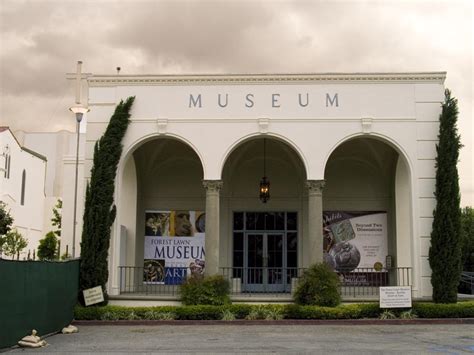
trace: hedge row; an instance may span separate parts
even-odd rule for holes
[[[414,313],[415,311],[419,318],[474,318],[474,301],[469,301],[467,302],[461,302],[453,304],[446,304],[424,303],[415,303],[413,307]]]
[[[213,320],[228,319],[229,315],[234,319],[348,319],[379,318],[384,310],[379,308],[378,302],[357,304],[341,305],[336,307],[301,306],[292,304],[284,305],[260,305],[238,304],[219,306],[202,305],[198,306],[169,306],[147,307],[124,307],[120,306],[88,307],[76,306],[75,311],[75,320],[192,320]],[[412,313],[419,318],[474,318],[474,301],[453,304],[413,303]],[[391,310],[397,317],[405,310]]]

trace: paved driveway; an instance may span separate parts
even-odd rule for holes
[[[78,334],[66,335],[59,334],[47,338],[48,346],[44,348],[31,350],[15,349],[8,351],[15,353],[82,354],[89,353],[134,354],[173,353],[281,353],[343,354],[462,354],[467,353],[474,354],[474,325],[470,324],[368,325],[239,325],[229,323],[214,325],[201,323],[194,325],[80,325]]]

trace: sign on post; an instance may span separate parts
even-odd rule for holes
[[[392,287],[379,287],[380,303],[380,308],[412,308],[412,303],[411,286],[394,286]]]
[[[104,298],[101,285],[96,287],[84,290],[83,291],[84,299],[86,307],[87,306],[103,302]]]

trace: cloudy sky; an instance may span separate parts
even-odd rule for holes
[[[74,130],[74,119],[67,109],[73,102],[73,94],[65,78],[65,73],[74,72],[77,59],[84,62],[83,71],[98,74],[114,74],[117,66],[122,68],[121,74],[236,73],[353,72],[448,71],[446,85],[459,100],[459,128],[464,146],[461,152],[460,173],[463,205],[474,205],[473,168],[473,8],[470,0],[424,1],[361,1],[271,1],[177,1],[74,0],[46,1],[0,0],[0,122],[14,130],[41,131]]]

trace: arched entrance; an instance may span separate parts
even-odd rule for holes
[[[202,183],[203,177],[203,170],[200,158],[190,146],[177,139],[158,137],[140,143],[124,160],[118,186],[118,214],[116,223],[119,229],[115,238],[113,272],[118,269],[117,286],[120,292],[138,292],[148,285],[177,285],[190,273],[192,261],[204,271],[205,203],[205,191]],[[194,262],[199,258],[199,266]]]
[[[300,260],[302,240],[304,233],[303,222],[306,217],[306,169],[301,159],[292,147],[277,138],[259,136],[244,142],[234,149],[225,162],[222,175],[223,185],[221,192],[221,215],[225,217],[221,226],[221,246],[221,263],[226,274],[240,284],[243,292],[285,292],[290,290],[291,278],[296,276]],[[264,203],[260,198],[259,191],[260,183],[264,175],[268,178],[270,185],[270,199]]]
[[[324,254],[326,262],[339,271],[351,271],[357,269],[368,272],[384,268],[405,267],[412,267],[412,230],[410,194],[411,194],[410,171],[406,158],[389,144],[379,138],[357,137],[344,142],[333,151],[327,162],[325,170],[325,179],[326,183],[323,196],[324,216]],[[409,272],[404,269],[405,276],[410,277]],[[364,280],[356,280],[362,284]]]

